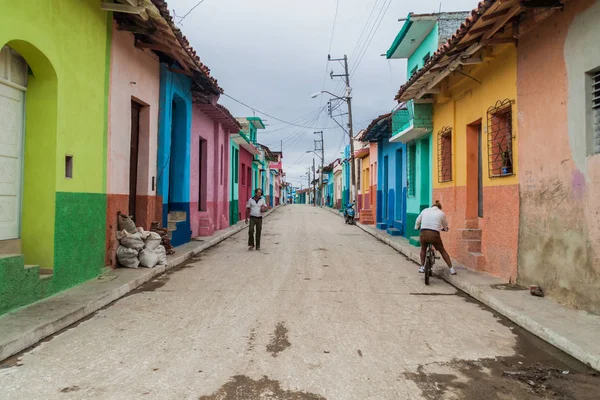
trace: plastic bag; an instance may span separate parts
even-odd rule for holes
[[[123,246],[131,249],[140,250],[144,248],[144,241],[143,241],[140,233],[136,233],[132,234],[128,234],[120,240],[120,244]]]
[[[156,255],[157,255],[158,259],[158,265],[167,265],[167,259],[166,250],[164,246],[160,245],[153,250]]]
[[[117,250],[117,258],[119,262],[123,267],[130,268],[138,268],[140,263],[138,257],[138,250],[128,248],[123,246],[119,246]]]
[[[152,268],[156,266],[158,262],[158,256],[154,251],[147,249],[145,249],[139,252],[139,261],[141,266],[143,267]]]
[[[150,250],[154,250],[159,246],[161,245],[162,239],[160,235],[158,233],[154,232],[145,232],[149,235],[145,238],[145,248]]]
[[[123,214],[119,214],[118,217],[118,227],[119,231],[125,230],[130,233],[134,233],[136,232],[136,228],[135,224],[131,218],[132,217]]]

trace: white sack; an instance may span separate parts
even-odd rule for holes
[[[156,266],[158,262],[158,255],[153,251],[151,250],[145,249],[139,252],[139,261],[141,266],[145,267],[152,268]]]
[[[144,241],[143,241],[140,233],[136,233],[132,234],[128,234],[120,240],[120,244],[125,247],[132,249],[139,250],[143,249],[144,245]]]
[[[160,245],[153,250],[156,255],[157,255],[158,259],[158,265],[167,265],[167,259],[166,250],[164,246]]]
[[[117,250],[117,258],[119,262],[123,267],[130,268],[138,268],[139,264],[138,255],[138,250],[128,248],[123,246],[119,246]]]
[[[148,234],[146,238],[145,239],[145,248],[151,250],[155,250],[161,244],[162,240],[161,236],[158,233],[154,232],[147,232]]]

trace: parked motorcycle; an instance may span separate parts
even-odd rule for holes
[[[354,208],[355,202],[351,203],[349,203],[344,210],[344,215],[345,223],[348,224],[355,224],[355,212]]]

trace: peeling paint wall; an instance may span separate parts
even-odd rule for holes
[[[519,41],[518,75],[519,131],[524,133],[519,142],[519,167],[522,178],[520,187],[519,282],[523,284],[540,284],[548,296],[571,306],[600,314],[600,250],[596,249],[600,241],[600,154],[588,156],[586,136],[586,73],[600,66],[600,1],[592,0],[566,2],[564,11],[555,13]]]

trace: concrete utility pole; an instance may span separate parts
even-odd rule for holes
[[[324,157],[324,150],[323,131],[317,131],[319,132],[314,132],[314,134],[320,134],[321,139],[319,140],[315,140],[315,151],[321,151],[321,164],[319,184],[319,204],[322,208],[324,202],[323,199],[323,192],[324,194],[323,187],[323,179]],[[320,148],[316,147],[318,142],[320,144]]]
[[[307,177],[308,181],[307,190],[307,199],[306,204],[310,204],[310,193],[311,181],[310,177],[311,177],[310,169],[311,167],[309,165],[308,170]]]
[[[315,160],[313,156],[313,164],[312,168],[313,174],[313,206],[316,206],[316,186],[315,182],[316,178],[315,173]]]
[[[345,77],[346,91],[345,95],[342,99],[346,101],[348,108],[348,132],[350,144],[350,150],[351,166],[350,170],[351,184],[351,202],[356,199],[356,185],[355,168],[354,145],[352,113],[351,98],[350,77],[348,67],[348,59],[346,54],[343,59],[332,59],[328,56],[329,61],[344,61],[345,74],[334,75],[332,70],[331,78],[338,77]]]

